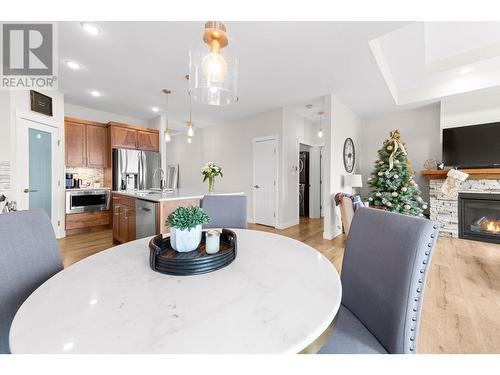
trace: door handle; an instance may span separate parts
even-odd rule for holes
[[[254,188],[260,188],[260,186],[258,185],[254,185]]]
[[[31,189],[27,188],[26,187],[23,191],[24,193],[37,192],[39,191],[37,190]]]
[[[140,209],[147,212],[150,212],[152,210],[149,208],[141,207]]]

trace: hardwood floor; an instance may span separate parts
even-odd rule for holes
[[[419,353],[500,353],[500,245],[439,237],[431,266],[424,303],[420,335]],[[340,236],[331,241],[322,239],[322,221],[318,219],[301,219],[300,224],[285,230],[279,230],[259,225],[250,224],[248,228],[281,234],[303,242],[313,247],[329,259],[340,273],[344,248],[344,238]],[[63,261],[65,267],[86,257],[113,246],[111,229],[104,231],[67,237],[58,241]]]

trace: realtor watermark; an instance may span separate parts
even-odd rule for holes
[[[57,23],[29,23],[25,22],[9,23],[0,23],[1,61],[0,82],[0,89],[9,90],[43,89],[48,90],[58,90],[58,56]]]

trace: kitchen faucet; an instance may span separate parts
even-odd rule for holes
[[[165,173],[163,169],[161,168],[156,168],[153,174],[153,181],[156,176],[156,174],[159,170],[160,172],[160,189],[161,191],[165,191],[165,183],[166,185],[165,177]]]

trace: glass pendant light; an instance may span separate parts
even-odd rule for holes
[[[318,138],[322,138],[323,136],[322,122],[322,118],[325,113],[326,112],[320,112],[318,113],[319,117],[319,126],[320,128],[317,135],[318,135]]]
[[[164,136],[165,142],[170,142],[171,140],[171,136],[169,126],[169,107],[168,98],[171,93],[171,90],[167,89],[162,89],[163,93],[165,93],[166,97],[166,129],[164,133]]]
[[[188,130],[187,129],[188,143],[192,143],[191,142],[190,138],[194,136],[194,126],[192,120],[192,106],[191,91],[188,87],[189,105],[189,120],[186,122]],[[190,83],[190,75],[186,75],[185,77]]]
[[[205,24],[203,36],[199,41],[195,47],[190,49],[190,57],[189,72],[191,77],[190,84],[190,90],[194,99],[200,103],[219,106],[232,104],[238,101],[237,89],[238,69],[238,61],[235,55],[234,46],[234,42],[229,39],[225,25],[217,21],[210,21]]]

